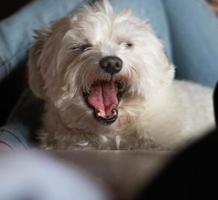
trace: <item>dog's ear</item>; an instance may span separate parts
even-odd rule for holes
[[[42,31],[35,31],[37,39],[37,41],[33,46],[29,54],[28,66],[29,78],[29,85],[34,94],[39,98],[44,99],[44,81],[42,77],[41,72],[40,59],[41,55],[45,42],[49,37],[50,33],[50,30],[44,30]]]

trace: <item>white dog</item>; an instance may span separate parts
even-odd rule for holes
[[[174,66],[167,60],[161,43],[148,23],[137,18],[129,11],[124,11],[116,15],[107,1],[85,6],[72,16],[67,17],[55,23],[51,29],[38,32],[38,41],[30,51],[29,68],[29,77],[30,87],[36,96],[45,100],[46,104],[46,109],[44,117],[44,124],[39,134],[43,148],[52,149],[171,149],[187,143],[200,136],[206,130],[214,126],[212,102],[212,90],[186,81],[174,81]]]

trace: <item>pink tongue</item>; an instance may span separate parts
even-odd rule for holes
[[[96,113],[98,114],[98,116],[105,118],[109,118],[114,116],[114,109],[117,110],[118,102],[116,90],[114,82],[105,82],[101,81],[103,82],[98,82],[92,86],[90,95],[88,97],[88,102],[90,105],[90,106],[94,108]]]

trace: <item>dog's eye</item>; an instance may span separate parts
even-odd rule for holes
[[[91,46],[92,48],[92,45],[87,43],[87,44],[78,45],[70,48],[71,50],[76,51],[85,51],[89,49]]]
[[[133,47],[133,43],[130,42],[126,42],[125,45],[127,48],[132,48]]]
[[[90,44],[84,44],[80,46],[80,50],[82,51],[86,51],[87,50],[91,47],[93,46]]]
[[[128,41],[126,42],[125,40],[124,42],[120,42],[120,44],[124,46],[124,47],[129,49],[133,47],[133,43]]]

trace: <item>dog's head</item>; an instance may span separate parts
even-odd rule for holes
[[[173,66],[169,64],[163,50],[162,44],[156,36],[148,23],[137,18],[129,11],[124,11],[118,14],[114,13],[110,5],[106,0],[101,3],[97,3],[83,7],[78,12],[55,23],[50,30],[42,31],[38,31],[38,41],[30,51],[29,70],[30,85],[35,95],[54,105],[62,118],[68,125],[82,122],[83,126],[85,120],[91,123],[101,124],[99,120],[105,124],[118,124],[122,121],[131,120],[137,117],[144,108],[143,106],[148,102],[158,98],[159,94],[166,89],[173,79],[174,74],[174,70]]]

